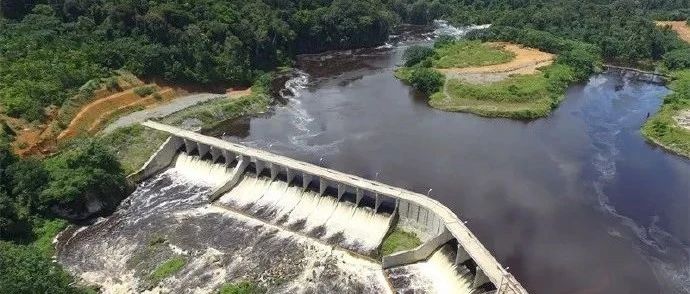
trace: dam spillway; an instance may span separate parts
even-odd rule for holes
[[[139,181],[150,177],[172,165],[191,178],[205,183],[213,189],[208,198],[215,206],[224,207],[264,222],[339,248],[370,258],[380,258],[380,263],[395,291],[405,291],[394,284],[400,273],[411,272],[418,279],[419,272],[427,271],[437,272],[426,277],[434,286],[435,292],[450,293],[528,293],[517,280],[500,265],[453,212],[438,202],[423,195],[248,147],[155,122],[147,122],[143,125],[171,134],[168,139],[140,170],[129,176],[132,180]],[[416,232],[423,244],[414,249],[383,256],[375,256],[383,239],[396,224]]]

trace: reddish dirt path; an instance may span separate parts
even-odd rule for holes
[[[685,41],[689,43],[690,43],[690,26],[684,21],[657,21],[656,24],[660,26],[665,26],[669,27],[675,31],[676,31],[680,38]]]
[[[155,85],[147,85],[143,87],[152,87],[156,89],[156,93],[143,97],[140,96],[135,93],[135,89],[126,90],[92,102],[81,109],[79,113],[73,119],[68,127],[57,136],[58,141],[71,138],[82,133],[94,133],[101,129],[102,124],[106,122],[119,113],[138,108],[144,108],[159,104],[174,98],[174,91],[170,88],[160,88]],[[154,97],[157,93],[158,98]]]

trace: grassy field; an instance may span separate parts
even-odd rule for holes
[[[266,110],[271,100],[262,87],[254,86],[250,95],[244,96],[234,99],[218,99],[199,104],[173,114],[162,119],[161,122],[173,125],[179,125],[187,119],[199,119],[202,123],[202,128],[209,128],[220,122],[248,114],[261,112]]]
[[[515,75],[501,81],[485,84],[471,84],[455,79],[447,79],[444,92],[439,92],[431,96],[429,103],[432,107],[444,110],[469,112],[488,117],[502,117],[518,119],[531,119],[548,116],[552,109],[557,106],[564,96],[564,92],[569,83],[575,80],[572,71],[565,65],[552,65],[535,74],[525,75]]]
[[[383,240],[383,242],[380,251],[380,255],[383,256],[389,255],[396,252],[408,250],[415,248],[422,244],[422,243],[415,233],[405,231],[397,227]]]
[[[674,92],[665,97],[664,102],[660,110],[643,125],[641,132],[648,140],[653,142],[674,153],[690,158],[690,130],[679,126],[674,116],[677,116],[681,111],[690,110],[690,70],[673,73],[674,80],[669,86]]]
[[[508,62],[514,58],[515,54],[501,49],[499,46],[494,46],[476,41],[460,41],[435,49],[436,57],[432,62],[433,67],[438,68],[459,68],[475,66],[483,66]]]
[[[126,174],[130,174],[136,171],[140,168],[168,137],[167,133],[162,132],[138,125],[128,127],[119,129],[111,133],[98,138],[99,141],[115,155],[122,166]]]

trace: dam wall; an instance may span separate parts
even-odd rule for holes
[[[462,267],[473,275],[469,283],[474,289],[491,289],[497,293],[528,293],[517,280],[499,263],[455,214],[439,202],[424,195],[260,150],[159,123],[147,121],[144,126],[169,133],[171,137],[163,144],[142,169],[129,177],[133,180],[141,180],[154,174],[173,162],[177,153],[182,152],[209,162],[215,166],[220,165],[233,170],[213,190],[209,200],[275,224],[285,226],[315,238],[331,240],[348,249],[353,246],[370,250],[372,246],[378,246],[395,220],[419,233],[423,244],[413,250],[382,257],[383,267],[392,267],[418,262],[439,260],[440,248],[453,248],[452,259],[447,267],[455,269]]]

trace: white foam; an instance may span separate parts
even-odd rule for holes
[[[473,277],[467,268],[463,266],[459,269],[454,263],[452,259],[452,246],[446,245],[432,254],[427,261],[417,263],[400,267],[401,271],[397,271],[391,274],[393,279],[404,277],[408,282],[404,289],[396,289],[400,293],[412,292],[433,293],[450,293],[469,294],[473,292],[472,286],[473,282]]]
[[[338,200],[331,196],[322,196],[315,192],[310,190],[303,191],[302,187],[296,186],[289,186],[286,182],[279,180],[272,181],[266,177],[257,177],[251,174],[245,174],[237,185],[219,199],[220,203],[227,205],[246,213],[276,224],[299,230],[303,233],[313,233],[316,228],[320,231],[317,237],[325,239],[338,236],[337,241],[349,248],[369,252],[374,250],[378,247],[389,228],[390,216],[374,213],[372,209],[363,207],[356,207],[354,203]]]
[[[175,160],[174,167],[179,175],[196,184],[199,185],[211,187],[217,187],[226,183],[232,176],[232,169],[228,168],[223,164],[214,164],[209,161],[200,159],[198,156],[191,156],[184,153],[180,153]]]

